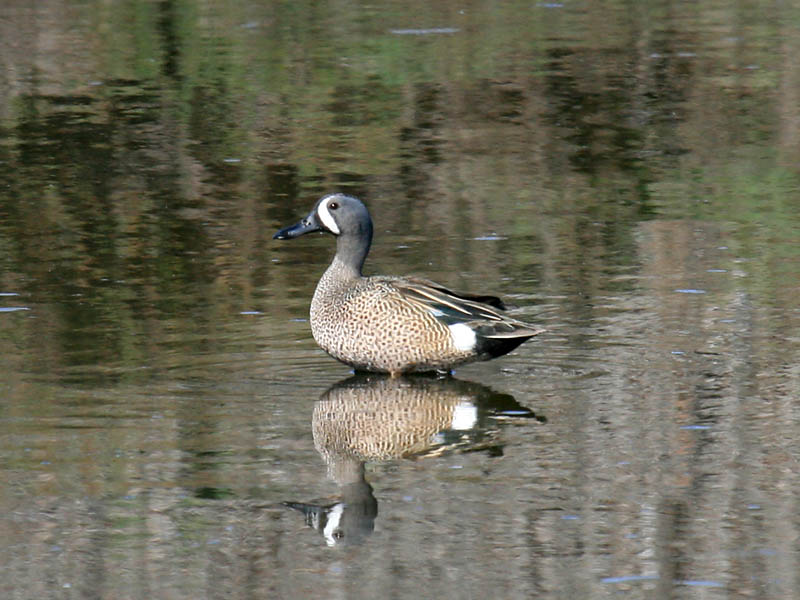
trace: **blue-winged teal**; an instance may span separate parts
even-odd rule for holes
[[[456,293],[425,279],[385,276],[363,277],[361,270],[371,244],[373,228],[369,213],[361,200],[341,194],[333,194],[321,198],[306,218],[277,232],[273,239],[291,239],[310,232],[321,231],[333,234],[337,239],[337,253],[317,285],[310,308],[310,323],[314,339],[328,354],[358,370],[387,372],[394,376],[409,372],[430,371],[448,371],[456,365],[477,360],[486,360],[506,354],[543,330],[502,315],[495,309],[505,309],[499,298]]]

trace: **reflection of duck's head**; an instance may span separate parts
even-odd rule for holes
[[[340,484],[341,496],[338,502],[324,504],[320,503],[308,503],[286,502],[285,505],[304,514],[306,524],[321,533],[329,546],[360,543],[373,532],[375,519],[377,515],[377,501],[374,497],[372,487],[365,481],[363,463],[351,461],[339,471],[344,475],[343,470],[351,471],[349,481]]]
[[[414,377],[408,378],[357,375],[335,385],[325,392],[313,408],[312,427],[315,446],[327,465],[329,477],[339,484],[342,494],[339,502],[324,504],[285,503],[290,507],[304,513],[307,524],[324,535],[329,545],[360,542],[373,531],[377,510],[377,502],[364,476],[364,462],[437,455],[450,451],[485,449],[497,454],[502,454],[496,417],[524,419],[536,418],[533,412],[521,406],[509,395],[497,393],[484,386],[449,378]]]

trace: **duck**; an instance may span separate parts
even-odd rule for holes
[[[507,354],[544,330],[505,315],[503,302],[497,296],[460,293],[423,278],[380,275],[365,276],[361,273],[373,239],[373,223],[365,203],[354,197],[339,192],[321,197],[307,216],[295,224],[280,229],[272,238],[278,240],[290,240],[312,232],[332,234],[336,239],[336,252],[330,264],[318,282],[310,305],[310,324],[313,339],[327,354],[361,372],[387,373],[394,378],[409,373],[432,372],[449,375],[456,366],[475,361],[489,360]]]

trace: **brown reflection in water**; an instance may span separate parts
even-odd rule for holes
[[[379,503],[365,477],[365,463],[432,457],[454,452],[487,451],[493,456],[502,456],[501,420],[518,422],[545,422],[530,410],[518,404],[511,395],[497,393],[482,385],[450,378],[438,378],[422,376],[399,378],[358,375],[332,386],[315,404],[312,421],[314,445],[326,464],[328,476],[340,487],[340,496],[335,502],[317,503],[285,502],[286,506],[303,513],[307,524],[323,535],[328,545],[363,543],[373,530]]]

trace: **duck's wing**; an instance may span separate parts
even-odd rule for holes
[[[482,295],[459,292],[449,289],[435,282],[426,279],[413,277],[405,279],[408,283],[439,292],[445,295],[462,301],[487,305],[495,309],[504,311],[508,309],[499,297],[491,295]]]
[[[492,296],[466,294],[455,292],[428,280],[416,278],[401,278],[391,282],[406,301],[416,304],[432,313],[439,319],[449,325],[460,323],[466,324],[477,333],[485,337],[506,338],[531,337],[544,331],[535,327],[500,314],[496,309],[501,310],[505,307],[499,298]]]
[[[427,280],[414,278],[399,278],[391,282],[405,300],[416,304],[432,312],[440,313],[457,321],[480,320],[498,321],[503,320],[503,316],[494,309],[494,305],[478,300],[482,296],[473,296],[457,293]]]

